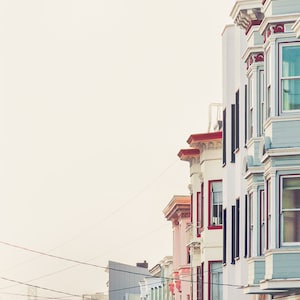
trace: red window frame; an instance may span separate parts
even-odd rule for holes
[[[213,183],[218,182],[222,182],[222,180],[220,179],[216,180],[210,180],[208,183],[208,228],[209,230],[222,229],[222,224],[220,225],[212,225],[211,215],[212,211],[212,206],[211,191],[211,187]]]
[[[220,260],[211,260],[213,261],[208,261],[208,299],[211,300],[211,265],[214,263],[221,263],[222,265],[222,261]]]

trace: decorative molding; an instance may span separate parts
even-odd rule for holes
[[[282,23],[278,23],[280,24],[277,24],[273,26],[272,27],[273,32],[274,34],[279,33],[284,33],[285,31],[284,24]]]
[[[247,61],[246,59],[246,64],[248,70],[252,64],[255,63],[264,62],[264,53],[262,52],[258,52],[260,53],[252,53],[249,55]]]
[[[263,62],[264,60],[264,53],[259,53],[255,55],[254,58],[255,62]]]

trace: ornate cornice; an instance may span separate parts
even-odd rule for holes
[[[261,10],[263,6],[261,0],[238,0],[235,4],[231,13],[231,16],[236,24],[241,27],[245,29],[246,33],[247,34],[252,27],[252,26],[260,24],[264,17],[264,15]]]

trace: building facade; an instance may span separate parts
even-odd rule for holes
[[[223,158],[224,180],[224,252],[223,256],[224,272],[224,299],[300,299],[300,136],[298,132],[300,128],[300,46],[299,33],[300,0],[237,0],[234,5],[231,15],[236,25],[226,27],[223,33],[223,95],[224,107]]]
[[[219,300],[223,299],[222,282],[222,227],[223,223],[222,208],[223,191],[222,174],[222,131],[199,134],[193,134],[188,139],[189,149],[182,149],[178,154],[179,158],[183,161],[189,162],[190,174],[191,212],[190,224],[187,229],[187,247],[189,251],[191,270],[191,291],[192,299],[199,300],[205,299],[212,300]]]
[[[172,221],[173,235],[173,268],[172,279],[169,283],[169,289],[171,292],[173,300],[180,300],[185,299],[189,300],[191,297],[191,283],[190,278],[191,274],[190,265],[190,259],[189,250],[187,246],[186,239],[186,229],[189,223],[190,219],[190,196],[175,195],[171,200],[165,208],[163,212],[168,221]]]
[[[145,277],[140,283],[141,291],[141,295],[140,300],[172,300],[173,295],[168,285],[173,282],[172,276],[173,276],[173,256],[166,256],[156,265],[149,270],[151,277]]]
[[[129,299],[133,300],[140,299],[140,287],[139,282],[146,277],[150,277],[151,275],[147,268],[147,263],[141,263],[142,267],[138,266],[134,266],[112,261],[108,261],[108,266],[106,270],[109,274],[108,287],[109,287],[108,300],[124,300]]]

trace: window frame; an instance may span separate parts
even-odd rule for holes
[[[213,261],[208,261],[208,299],[211,300],[222,300],[223,298],[223,288],[222,290],[223,282],[223,272],[222,261],[218,260],[211,260]],[[218,283],[219,288],[221,288],[220,295],[219,293],[220,297],[215,297],[212,292],[213,290],[212,285],[216,283],[213,282],[212,275],[212,265],[215,264],[220,264],[221,270],[222,270],[221,272],[217,272],[218,274],[222,273],[222,282],[218,282],[217,285]]]
[[[223,183],[222,179],[219,179],[215,180],[209,180],[208,183],[208,229],[222,229],[223,217]],[[221,205],[219,203],[217,211],[222,213],[218,216],[221,220],[221,223],[217,223],[215,226],[213,223],[213,204],[214,206],[213,200],[213,196],[212,187],[214,183],[220,183],[220,181],[222,185],[222,189],[221,191],[222,195],[221,197],[222,201]],[[221,206],[221,211],[219,207]]]
[[[271,82],[272,72],[271,65],[272,67],[271,60],[271,52],[269,47],[266,51],[266,68],[265,73],[266,89],[265,93],[266,99],[265,119],[267,119],[271,117],[271,113],[272,101],[271,102],[272,96],[272,92],[271,87],[272,89]]]
[[[300,113],[300,107],[297,109],[284,109],[283,96],[283,81],[295,80],[299,80],[300,82],[300,74],[295,76],[283,76],[283,49],[285,48],[297,46],[300,48],[300,43],[296,41],[292,42],[282,42],[278,44],[279,65],[278,68],[279,68],[278,73],[278,86],[279,86],[278,90],[279,96],[278,94],[279,104],[279,108],[280,114],[291,114]]]
[[[196,291],[197,295],[197,300],[202,300],[204,299],[203,295],[204,297],[204,262],[202,262],[200,266],[197,266],[197,287]]]
[[[264,189],[260,189],[259,192],[259,219],[260,223],[259,230],[259,254],[261,257],[264,253],[266,249],[266,200],[265,193]]]
[[[280,175],[279,178],[279,184],[280,184],[279,188],[280,192],[279,191],[280,198],[280,202],[279,200],[280,206],[280,216],[279,220],[280,224],[280,228],[279,232],[280,236],[279,238],[281,247],[282,246],[299,246],[300,244],[300,240],[295,242],[285,242],[283,241],[284,235],[284,211],[299,211],[300,213],[300,206],[299,208],[287,209],[283,209],[283,191],[284,193],[283,184],[283,180],[289,178],[299,178],[300,181],[300,174],[290,174],[288,175]]]

